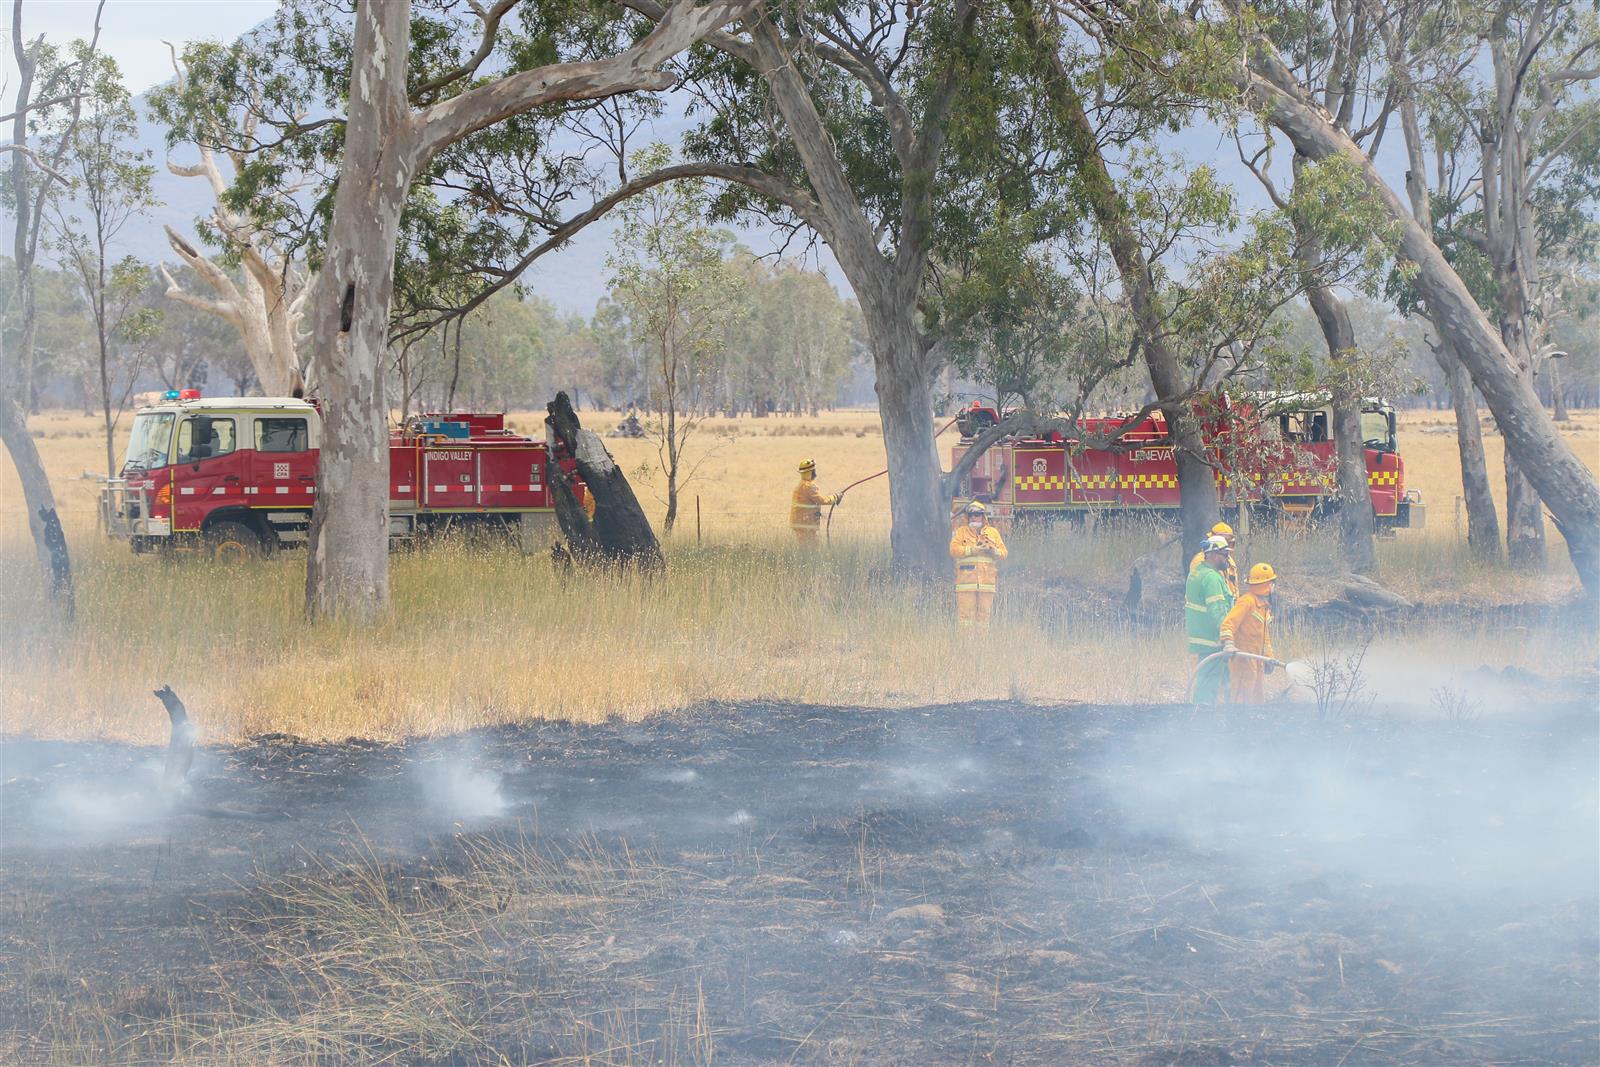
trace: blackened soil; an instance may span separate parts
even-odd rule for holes
[[[974,704],[895,711],[763,705],[712,706],[638,723],[538,723],[402,744],[308,744],[280,736],[200,750],[186,795],[174,805],[158,795],[160,749],[9,740],[0,775],[0,1060],[62,1060],[62,1014],[91,999],[131,1034],[262,984],[273,961],[237,958],[239,940],[222,936],[257,915],[262,886],[361,857],[419,885],[465,869],[470,850],[495,842],[556,858],[601,854],[662,884],[563,941],[565,1020],[589,1018],[628,1004],[637,1034],[670,1016],[709,1038],[671,1056],[683,1062],[1294,1064],[1600,1063],[1596,720],[1593,706],[1531,708],[1465,723],[1380,719],[1327,723],[1279,710],[1222,717],[1169,708],[1051,708]],[[485,1045],[456,1061],[527,1062],[585,1053],[555,1021],[546,1032],[484,1030]],[[599,1063],[667,1059],[644,1036]],[[97,1035],[107,1063],[149,1046]]]

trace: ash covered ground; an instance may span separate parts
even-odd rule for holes
[[[1371,716],[1321,721],[1306,709],[1227,710],[974,704],[895,711],[764,705],[708,707],[640,723],[539,723],[403,744],[308,744],[279,736],[201,750],[177,805],[159,799],[160,749],[9,740],[0,777],[0,1060],[102,1061],[336,1062],[1366,1064],[1600,1062],[1600,800],[1592,693],[1466,718]]]

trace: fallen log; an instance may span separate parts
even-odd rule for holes
[[[634,566],[649,572],[665,565],[659,542],[627,479],[597,434],[582,427],[566,393],[561,391],[547,406],[547,439],[552,446],[545,470],[559,527],[567,540],[567,550],[576,561],[601,561]],[[570,456],[595,502],[594,519],[589,518],[558,460]]]

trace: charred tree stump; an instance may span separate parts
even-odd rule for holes
[[[574,558],[601,560],[651,571],[664,566],[660,544],[625,476],[594,432],[583,429],[566,393],[561,391],[547,407],[546,429],[551,448],[545,471],[558,523]],[[569,456],[576,464],[578,474],[595,499],[595,517],[590,521],[558,460]]]
[[[183,786],[193,761],[193,751],[198,732],[196,725],[189,719],[185,706],[168,684],[152,692],[163,704],[169,716],[171,731],[165,762],[162,784],[162,792],[171,793]]]

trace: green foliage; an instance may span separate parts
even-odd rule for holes
[[[392,310],[397,335],[421,335],[503,282],[514,265],[592,195],[599,195],[627,137],[640,122],[659,113],[659,104],[646,96],[553,106],[512,117],[447,147],[418,174],[402,217]],[[187,78],[151,93],[152,116],[167,126],[169,145],[196,144],[234,153],[239,165],[227,204],[255,219],[273,244],[317,268],[329,223],[343,145],[353,26],[349,1],[287,0],[267,24],[233,44],[194,42],[183,50]],[[417,0],[413,4],[408,90],[413,107],[426,107],[508,75],[559,61],[591,59],[624,49],[642,37],[650,23],[603,0],[548,0],[518,4],[501,24],[487,61],[472,75],[453,80],[443,78],[469,61],[479,45],[482,25],[467,0]]]

